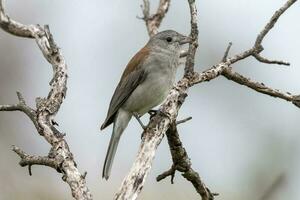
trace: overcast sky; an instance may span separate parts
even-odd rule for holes
[[[66,132],[66,138],[81,171],[88,171],[87,181],[95,199],[111,199],[130,168],[138,149],[142,129],[136,121],[132,119],[121,140],[109,181],[102,180],[101,173],[106,151],[111,133],[111,126],[100,133],[99,128],[105,118],[111,96],[123,70],[129,60],[149,39],[143,21],[135,18],[142,15],[140,8],[142,1],[116,0],[112,1],[96,0],[82,1],[40,0],[11,0],[6,2],[7,11],[12,18],[27,24],[48,24],[68,63],[69,73],[67,97],[56,118],[62,132]],[[179,126],[180,135],[193,164],[208,187],[214,192],[221,193],[218,199],[227,200],[241,199],[248,200],[259,199],[276,179],[282,175],[286,178],[271,199],[281,199],[298,200],[300,196],[300,160],[299,156],[300,150],[300,110],[291,103],[260,94],[221,77],[212,81],[195,86],[189,91],[189,95],[179,114],[179,119],[192,116],[194,120]],[[229,0],[223,1],[207,0],[197,2],[199,17],[199,48],[196,61],[196,70],[201,71],[219,62],[228,43],[233,42],[231,55],[250,48],[259,32],[271,16],[285,1],[281,0]],[[13,143],[31,154],[44,155],[48,154],[49,146],[37,133],[30,121],[21,113],[0,113],[0,200],[43,199],[71,199],[69,188],[61,179],[61,175],[47,167],[33,166],[33,177],[29,176],[26,169],[18,165],[19,158],[10,150]],[[33,106],[35,97],[47,95],[52,74],[51,66],[46,62],[34,41],[29,39],[17,38],[0,30],[0,104],[16,103],[15,91],[21,91],[29,104]],[[262,64],[251,58],[234,65],[234,70],[272,87],[296,94],[300,94],[299,18],[300,20],[299,3],[295,3],[281,18],[263,42],[265,49],[263,56],[291,62],[291,67]],[[193,187],[178,174],[175,178],[175,184],[171,185],[169,179],[156,184],[155,177],[171,166],[171,158],[165,139],[158,149],[151,173],[142,192],[140,199],[147,200],[172,200],[200,199]],[[189,34],[189,11],[187,1],[172,1],[170,9],[159,30],[172,29],[184,34]],[[156,9],[157,1],[151,1],[152,7]],[[178,72],[178,77],[182,76],[182,68]],[[148,123],[148,115],[142,120]]]

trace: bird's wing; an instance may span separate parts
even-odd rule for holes
[[[144,47],[144,48],[139,51],[131,60],[126,67],[124,71],[120,81],[115,91],[111,100],[106,119],[105,120],[101,127],[101,130],[105,128],[111,124],[114,120],[115,115],[120,107],[121,107],[138,85],[144,81],[146,77],[146,73],[145,72],[141,67],[142,64],[149,54],[149,53],[148,49]]]

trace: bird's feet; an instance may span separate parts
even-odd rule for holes
[[[150,119],[156,115],[159,114],[166,117],[170,118],[171,117],[167,114],[159,110],[149,110],[148,113],[150,115]]]
[[[142,122],[140,118],[141,117],[138,113],[134,112],[133,115],[137,120],[138,122],[145,131],[146,127]]]

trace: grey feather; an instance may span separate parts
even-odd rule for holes
[[[106,156],[102,173],[102,177],[106,179],[106,181],[109,177],[111,169],[116,152],[119,142],[121,136],[123,132],[127,126],[132,116],[130,113],[120,108],[115,118],[113,129],[113,133],[112,133],[109,145]]]
[[[118,110],[124,103],[139,84],[140,84],[145,80],[146,76],[145,70],[139,69],[130,73],[125,79],[120,81],[114,93],[110,103],[109,108],[106,119],[105,120],[101,127],[101,130],[105,128],[111,124],[114,120],[115,115]]]

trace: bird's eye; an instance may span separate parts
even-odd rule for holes
[[[171,41],[172,43],[172,38],[170,37],[168,37],[167,36],[166,41],[170,43]]]

